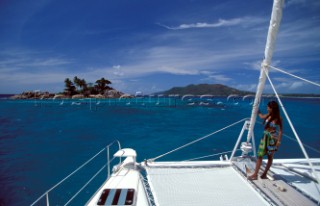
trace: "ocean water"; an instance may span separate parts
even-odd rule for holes
[[[120,141],[122,148],[134,148],[137,152],[139,161],[146,159],[153,158],[229,125],[244,118],[250,117],[252,99],[234,98],[214,98],[200,99],[190,97],[186,98],[140,98],[135,99],[95,100],[14,100],[0,99],[0,205],[31,205],[37,198],[110,143],[116,139]],[[283,100],[284,105],[310,157],[320,157],[320,130],[319,126],[320,118],[320,99],[313,98],[288,98]],[[161,158],[158,160],[184,160],[232,150],[243,125],[241,123],[195,144]],[[90,178],[94,174],[107,162],[105,150],[87,167],[77,173],[49,194],[50,205],[64,205]],[[284,136],[279,150],[276,154],[276,158],[298,158],[303,156],[288,124],[284,118]],[[83,205],[91,196],[106,178],[107,173],[104,169],[80,194],[70,205]],[[255,127],[255,140],[257,145],[262,135],[263,125],[259,121]],[[260,106],[262,112],[266,112],[266,104],[271,98],[264,98]],[[111,149],[111,155],[118,149],[115,144]],[[45,205],[44,197],[37,205]],[[207,158],[217,160],[219,156]]]

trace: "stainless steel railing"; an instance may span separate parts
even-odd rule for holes
[[[63,179],[55,185],[48,190],[30,205],[31,206],[32,206],[36,205],[39,201],[45,197],[46,201],[46,206],[49,206],[50,204],[49,197],[49,193],[52,191],[68,179],[76,173],[83,168],[94,159],[98,156],[104,151],[106,150],[107,152],[107,162],[104,166],[100,168],[96,174],[92,176],[90,180],[86,182],[82,188],[77,192],[64,204],[65,206],[69,204],[88,184],[99,174],[100,174],[103,169],[107,166],[108,175],[107,178],[109,178],[111,173],[110,170],[110,164],[115,158],[114,156],[110,161],[110,147],[116,143],[117,143],[119,148],[117,149],[121,150],[121,145],[119,141],[117,140],[115,140],[97,153],[91,158],[84,163]],[[121,162],[121,157],[120,159],[120,164]]]

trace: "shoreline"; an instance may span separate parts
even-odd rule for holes
[[[58,94],[54,94],[34,96],[30,97],[26,96],[24,96],[21,94],[0,94],[0,99],[22,100],[46,99],[82,99],[86,98],[97,99],[104,99],[125,98],[152,98],[150,97],[156,98],[163,97],[178,96],[182,97],[186,95],[183,95],[150,95],[138,96],[127,94],[120,93],[117,95],[100,95],[102,94],[94,95],[90,95],[86,97],[82,95],[76,94],[78,95],[69,96]],[[301,96],[297,96],[289,95],[290,96],[282,95],[280,93],[280,98],[293,99],[320,99],[320,94],[318,95],[310,94],[310,96],[305,95]],[[211,95],[213,99],[214,98],[215,98],[227,97],[231,95],[221,95],[217,96],[215,95]],[[192,95],[194,99],[206,95]],[[263,95],[264,98],[276,97],[274,95],[270,96],[271,95]],[[247,95],[238,95],[235,97],[241,98]]]
[[[50,93],[46,91],[46,92],[38,92],[29,91],[23,92],[20,94],[0,94],[0,99],[22,100],[27,100],[40,99],[38,100],[45,99],[74,99],[93,98],[98,99],[119,98],[131,98],[132,96],[133,95],[125,94],[116,90],[109,90],[104,94],[85,94],[87,95],[81,94],[67,95],[60,93]]]

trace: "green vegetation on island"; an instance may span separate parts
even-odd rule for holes
[[[111,81],[107,80],[108,79],[103,78],[96,80],[95,84],[89,83],[87,84],[85,79],[79,79],[76,75],[73,80],[73,82],[68,78],[66,78],[64,82],[65,84],[64,95],[68,96],[72,96],[77,94],[81,94],[85,96],[85,97],[89,97],[91,95],[95,95],[99,94],[104,95],[105,93],[114,89],[108,85],[112,84]]]
[[[68,77],[64,81],[65,86],[63,92],[57,93],[50,93],[46,91],[44,92],[38,90],[36,91],[26,91],[20,94],[15,95],[10,98],[13,99],[47,99],[54,98],[52,99],[61,98],[119,98],[125,94],[116,90],[109,86],[112,82],[104,78],[99,79],[95,81],[95,84],[91,83],[87,83],[85,79],[81,79],[75,76],[72,82]],[[131,95],[127,95],[128,97]]]

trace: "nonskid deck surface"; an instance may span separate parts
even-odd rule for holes
[[[220,205],[270,205],[257,191],[253,189],[249,182],[244,179],[230,164],[219,164],[218,160],[216,166],[214,161],[210,164],[203,165],[195,163],[185,164],[187,165],[180,164],[168,163],[166,168],[166,163],[161,162],[146,166],[147,176],[156,204],[161,206],[162,205],[204,205],[202,206]]]
[[[311,197],[312,192],[317,192],[316,183],[310,180],[305,180],[305,182],[311,190],[303,193],[291,183],[284,178],[288,178],[290,171],[285,171],[286,177],[281,177],[281,172],[279,175],[279,166],[275,166],[277,169],[277,174],[274,173],[275,168],[272,167],[268,174],[270,179],[260,179],[252,181],[247,180],[246,175],[246,167],[250,168],[252,173],[255,166],[255,161],[249,158],[243,158],[239,157],[234,159],[232,164],[226,164],[226,162],[213,161],[204,163],[198,162],[187,163],[179,162],[160,162],[149,164],[146,168],[148,180],[156,203],[159,205],[210,205],[214,204],[221,205],[295,205],[317,205],[315,199]],[[304,178],[299,176],[299,181]],[[296,174],[289,177],[297,177]],[[280,164],[276,161],[276,165]]]
[[[280,175],[273,172],[276,168],[271,167],[271,169],[268,173],[268,179],[264,179],[258,178],[257,180],[249,181],[255,189],[259,191],[265,198],[270,200],[273,204],[278,205],[286,205],[299,206],[303,205],[305,206],[312,205],[316,205],[315,200],[311,200],[308,196],[308,194],[303,194],[293,186],[292,187],[290,182],[286,181],[286,179]],[[244,159],[240,157],[233,160],[234,166],[245,179],[248,171],[247,171],[246,167],[253,172],[255,165],[255,161],[248,158]],[[313,190],[316,190],[315,185],[311,180],[307,180],[303,177],[291,174],[290,176],[291,178],[296,177],[296,181],[300,181],[301,179],[305,179],[306,183],[311,185],[308,186],[312,189],[312,185],[314,186]],[[263,165],[258,176],[260,177],[264,168]],[[281,174],[287,174],[286,178],[290,174],[289,171],[284,171],[286,172]],[[309,195],[310,194],[317,191],[309,191]],[[279,167],[276,171],[279,172]]]

